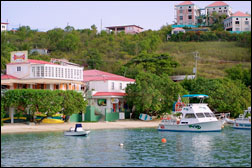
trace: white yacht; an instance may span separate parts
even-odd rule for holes
[[[218,120],[217,119],[206,103],[203,103],[204,99],[209,97],[207,96],[209,95],[197,94],[193,94],[189,95],[185,95],[181,97],[194,98],[196,98],[200,99],[200,103],[190,103],[186,105],[180,101],[180,97],[176,105],[177,108],[177,104],[181,105],[182,103],[182,107],[180,108],[175,109],[175,110],[171,116],[165,117],[163,118],[161,123],[159,124],[158,129],[160,131],[171,131],[202,132],[210,132],[221,131],[222,125],[222,121]]]
[[[244,110],[244,114],[240,114],[239,118],[236,118],[233,125],[233,128],[240,129],[251,129],[251,116],[246,117],[247,114],[251,114],[251,107],[249,107],[248,110]]]

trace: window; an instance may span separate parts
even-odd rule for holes
[[[17,68],[17,71],[21,71],[21,67],[19,65]]]
[[[49,75],[47,76],[51,77],[51,67],[49,67]]]
[[[235,19],[238,20],[238,18]]]
[[[122,83],[120,83],[120,90],[122,90]]]
[[[235,31],[240,31],[240,28],[236,28]]]
[[[226,7],[223,8],[226,9]]]
[[[48,75],[48,67],[45,67],[45,77],[49,76]]]
[[[32,67],[32,72],[34,78],[35,76],[35,67]]]
[[[206,117],[211,117],[210,113],[204,113]]]
[[[191,6],[188,7],[191,8]]]
[[[221,9],[221,7],[218,8]]]
[[[245,19],[248,20],[248,18]]]
[[[188,19],[192,19],[192,15],[190,15],[189,14]]]
[[[112,82],[112,90],[114,90],[114,82]]]
[[[249,28],[245,28],[245,31],[250,31],[250,29]]]
[[[52,67],[52,77],[54,77],[54,67]]]
[[[181,17],[178,19],[183,20],[183,16],[179,16]]]
[[[64,70],[65,69],[61,68],[61,76],[63,79],[63,74]]]
[[[245,21],[245,24],[248,25],[249,23],[249,21]]]
[[[185,118],[196,118],[195,114],[193,113],[189,113],[185,115]]]
[[[235,24],[239,24],[239,21],[235,21]]]
[[[39,77],[40,77],[40,67],[38,65],[37,69],[37,73],[36,76]]]
[[[188,12],[192,12],[192,9],[188,9]]]
[[[65,69],[65,78],[67,78],[67,69]]]
[[[202,113],[196,113],[196,116],[199,118],[205,118],[204,114]]]
[[[179,10],[179,11],[182,15],[183,11],[183,10]]]
[[[44,68],[45,67],[41,66],[41,77],[44,77]]]
[[[98,99],[97,102],[98,106],[106,106],[106,99]]]
[[[212,9],[215,10],[215,8]]]
[[[70,69],[68,69],[68,78],[70,78]]]

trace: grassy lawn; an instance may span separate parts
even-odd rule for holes
[[[236,42],[168,42],[163,44],[158,48],[157,53],[169,53],[174,59],[180,63],[180,66],[175,69],[174,75],[192,74],[195,63],[194,53],[192,52],[199,51],[198,57],[199,56],[197,67],[197,74],[204,77],[211,78],[217,78],[226,76],[224,70],[233,66],[237,64],[242,64],[245,68],[251,67],[251,48],[247,48],[239,47]]]

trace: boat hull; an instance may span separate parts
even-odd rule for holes
[[[251,131],[251,123],[249,123],[241,122],[243,123],[235,122],[232,127],[236,129],[250,129]]]
[[[203,122],[191,124],[170,124],[160,123],[158,129],[160,131],[168,131],[185,132],[217,132],[221,131],[222,126],[222,122],[220,121],[213,121],[209,122]]]
[[[75,131],[77,132],[73,131],[65,131],[64,134],[66,136],[84,136],[88,135],[90,131]]]

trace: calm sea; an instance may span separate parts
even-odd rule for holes
[[[230,127],[226,127],[220,132],[198,133],[172,132],[160,132],[153,128],[139,129],[128,129],[94,130],[86,137],[74,137],[64,136],[62,132],[38,133],[12,134],[7,134],[1,135],[1,167],[11,166],[20,166],[24,167],[37,166],[41,167],[45,166],[54,167],[58,166],[71,167],[77,167],[86,166],[95,167],[99,166],[114,167],[173,167],[202,167],[206,166],[221,167],[228,167],[232,166],[237,167],[251,167],[251,130],[237,130]],[[167,143],[162,143],[161,139],[166,137]],[[123,147],[118,145],[123,142]]]

